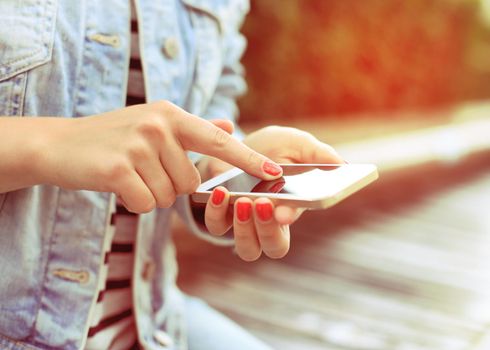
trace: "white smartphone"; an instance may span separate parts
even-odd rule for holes
[[[379,178],[376,166],[371,164],[282,164],[283,176],[277,180],[265,181],[250,175],[237,168],[232,169],[203,183],[192,196],[193,201],[199,203],[206,203],[214,188],[218,186],[223,186],[229,190],[231,204],[238,197],[247,197],[254,199],[261,197],[268,197],[277,205],[284,204],[295,207],[311,209],[324,209],[332,206]]]

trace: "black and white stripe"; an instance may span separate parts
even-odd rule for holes
[[[131,281],[134,259],[134,245],[138,216],[129,212],[122,205],[117,205],[115,210],[112,214],[106,237],[104,266],[102,270],[97,301],[88,334],[86,349],[109,349],[114,350],[131,349],[138,345],[132,308],[132,298]]]
[[[130,55],[129,72],[126,102],[126,106],[145,103],[146,101],[145,96],[145,91],[143,75],[143,71],[140,54],[138,31],[138,25],[134,8],[132,6],[131,25],[131,46]]]
[[[134,350],[138,348],[136,328],[133,314],[132,291],[131,284],[134,260],[134,246],[137,229],[138,216],[128,211],[118,203],[114,208],[107,231],[105,245],[105,257],[100,280],[97,302],[92,316],[85,350],[107,349],[112,350]],[[145,103],[145,92],[142,67],[139,50],[138,27],[133,1],[131,1],[131,52],[130,56],[128,86],[126,101],[126,106]]]

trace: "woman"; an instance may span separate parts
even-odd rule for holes
[[[268,127],[245,137],[234,130],[232,122],[237,113],[235,98],[244,92],[245,86],[239,61],[246,44],[238,30],[249,7],[245,0],[104,0],[59,1],[55,0],[0,1],[0,125],[0,348],[8,349],[263,349],[267,347],[200,301],[183,295],[175,286],[176,265],[167,222],[172,209],[176,209],[199,236],[218,244],[228,244],[231,240],[219,236],[233,226],[235,248],[240,257],[248,261],[256,260],[262,252],[273,258],[284,257],[289,247],[289,226],[300,214],[289,207],[276,207],[264,197],[253,203],[244,197],[236,202],[233,219],[226,216],[229,195],[223,187],[215,190],[207,206],[204,220],[210,232],[201,232],[195,224],[186,194],[193,192],[202,179],[214,175],[232,164],[266,180],[281,176],[281,170],[275,162],[302,162],[329,163],[342,161],[331,148],[308,134],[292,128]]]

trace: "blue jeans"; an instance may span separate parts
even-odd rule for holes
[[[272,348],[255,337],[231,320],[212,308],[202,300],[192,297],[186,297],[187,319],[187,330],[188,334],[189,350],[272,350]]]

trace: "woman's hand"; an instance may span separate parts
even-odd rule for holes
[[[128,210],[138,213],[147,212],[157,207],[168,207],[173,203],[177,195],[191,193],[200,185],[200,174],[184,152],[190,150],[218,157],[255,175],[264,179],[274,179],[281,175],[281,169],[264,156],[254,151],[228,134],[233,128],[230,122],[224,121],[209,122],[190,114],[168,102],[156,102],[156,103],[134,106],[94,116],[74,119],[54,118],[34,118],[42,130],[42,156],[38,163],[38,170],[41,175],[40,183],[50,184],[73,190],[91,190],[101,192],[114,192],[120,197]]]
[[[228,191],[222,187],[217,187],[213,192],[206,206],[205,217],[205,224],[212,235],[223,235],[232,225],[234,230],[236,252],[243,260],[252,261],[260,257],[262,252],[272,258],[281,258],[288,252],[290,243],[289,225],[296,221],[302,213],[302,209],[296,209],[283,205],[275,207],[271,200],[267,198],[259,198],[254,201],[248,198],[243,197],[236,200],[234,206],[230,208]],[[324,163],[336,164],[344,162],[331,146],[324,144],[308,133],[292,128],[271,126],[261,129],[251,134],[243,142],[253,149],[269,157],[278,163]],[[228,163],[212,158],[207,158],[200,162],[199,168],[204,177],[212,177],[232,167]]]

